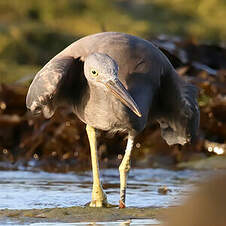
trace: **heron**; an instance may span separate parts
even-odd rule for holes
[[[130,170],[130,160],[135,137],[143,130],[148,123],[156,121],[160,125],[161,135],[168,144],[184,144],[193,140],[196,135],[199,125],[199,110],[197,102],[197,88],[181,78],[167,58],[152,42],[132,35],[118,32],[104,32],[86,36],[74,42],[55,56],[38,72],[30,85],[26,99],[26,107],[36,114],[42,113],[46,118],[51,118],[58,107],[64,105],[70,107],[78,118],[86,124],[86,130],[90,146],[93,177],[92,197],[89,207],[106,207],[110,206],[100,180],[100,176],[97,151],[97,139],[96,134],[98,130],[107,131],[112,134],[119,133],[126,134],[128,138],[124,156],[119,166],[120,180],[120,193],[119,208],[125,208],[125,203],[128,174]]]

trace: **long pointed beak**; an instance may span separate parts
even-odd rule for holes
[[[124,104],[134,112],[137,116],[141,117],[142,115],[137,105],[133,99],[123,85],[119,80],[110,80],[105,84],[108,89],[110,89],[111,92]]]

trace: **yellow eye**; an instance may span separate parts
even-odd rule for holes
[[[94,69],[91,69],[91,74],[96,77],[97,75],[98,77],[98,72]]]

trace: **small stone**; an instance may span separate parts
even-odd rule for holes
[[[33,216],[36,218],[46,218],[46,215],[44,213],[40,213],[40,214]]]
[[[172,192],[172,190],[165,186],[158,188],[158,193],[164,195],[165,195],[169,192]]]

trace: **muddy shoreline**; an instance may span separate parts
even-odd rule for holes
[[[19,210],[7,210],[9,209],[0,210],[0,222],[6,222],[7,220],[16,221],[22,223],[48,222],[63,222],[67,223],[80,222],[92,222],[92,221],[96,222],[125,220],[134,219],[159,219],[161,214],[164,211],[160,208],[127,208],[123,209],[113,208],[101,208],[79,207],[70,207],[66,208],[51,208],[41,209]]]

